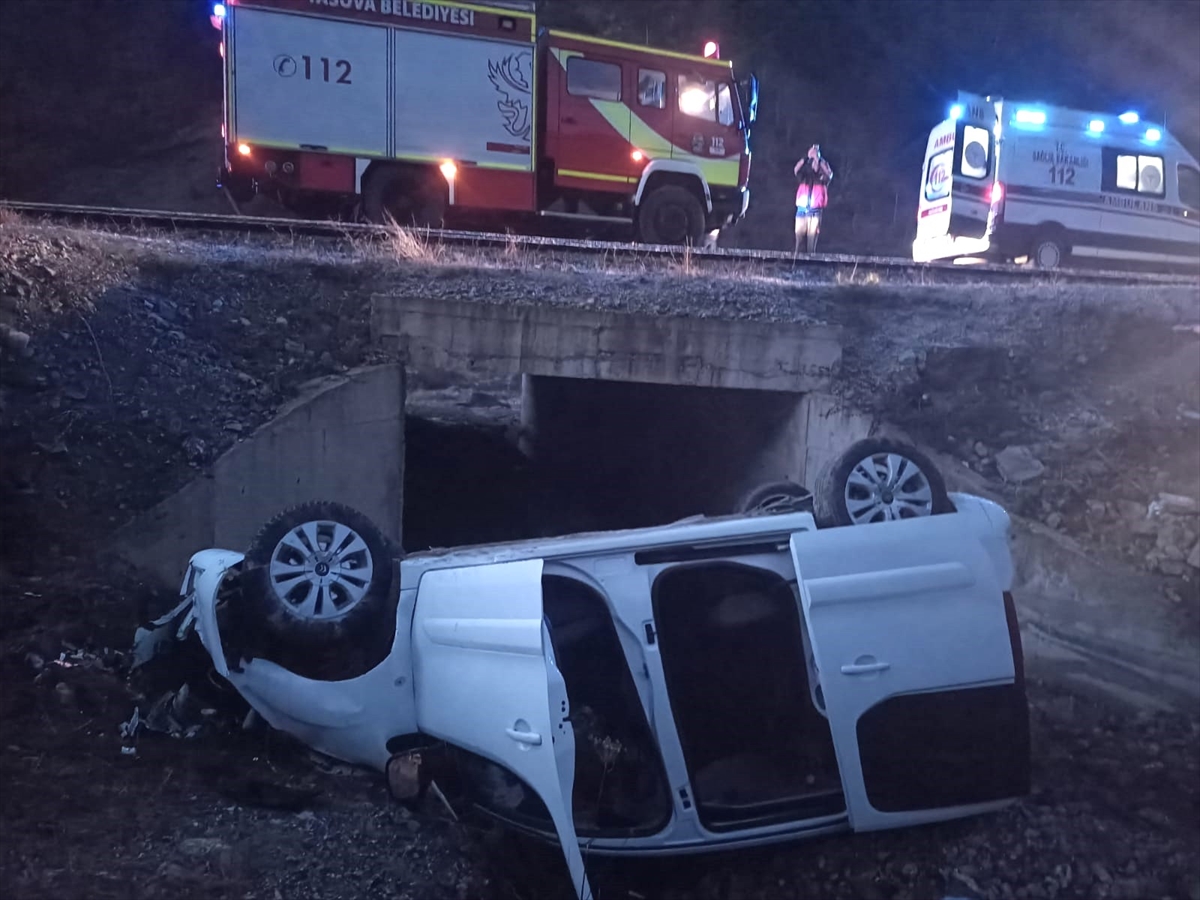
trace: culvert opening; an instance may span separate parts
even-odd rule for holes
[[[514,427],[456,424],[411,416],[407,419],[404,521],[404,545],[411,551],[438,546],[517,539],[599,529],[644,527],[692,516],[731,514],[753,488],[771,481],[809,482],[825,450],[843,448],[862,434],[840,434],[841,420],[813,414],[811,398],[796,393],[526,376],[522,391],[522,442],[518,450]]]

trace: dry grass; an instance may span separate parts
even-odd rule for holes
[[[19,213],[6,207],[0,207],[0,227],[7,226],[17,226],[23,224],[23,220]]]
[[[444,261],[445,249],[441,244],[431,240],[429,230],[403,227],[397,224],[394,219],[389,219],[386,229],[385,245],[389,254],[395,258],[409,262],[416,262],[426,264],[435,264]]]
[[[857,263],[848,273],[845,269],[839,269],[835,274],[834,280],[837,285],[852,285],[856,286],[871,285],[878,285],[882,283],[879,274],[875,271],[865,272],[859,276]]]

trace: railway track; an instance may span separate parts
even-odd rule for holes
[[[900,258],[823,254],[801,258],[782,251],[746,249],[695,249],[690,252],[693,261],[757,263],[783,272],[875,274],[883,278],[938,282],[971,281],[996,281],[1014,283],[1051,280],[1072,283],[1196,284],[1196,276],[1084,269],[1065,269],[1048,272],[1031,268],[994,264],[956,265],[949,263],[918,263]],[[107,226],[133,225],[164,230],[227,233],[265,233],[335,238],[385,236],[390,232],[387,226],[336,221],[168,211],[0,200],[0,208],[43,220]],[[607,254],[616,258],[679,257],[684,251],[679,246],[672,246],[445,229],[422,231],[429,241],[445,245],[554,251],[587,254]]]

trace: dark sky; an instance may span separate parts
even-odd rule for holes
[[[941,117],[959,88],[1110,113],[1136,108],[1146,117],[1166,122],[1180,138],[1200,150],[1200,0],[609,0],[543,0],[544,15],[551,20],[564,16],[620,33],[625,39],[671,47],[698,47],[711,36],[721,41],[723,53],[741,69],[754,68],[776,74],[787,69],[805,84],[774,96],[773,85],[764,83],[764,100],[801,108],[810,102],[843,104],[847,116],[872,117],[893,132],[925,133]]]

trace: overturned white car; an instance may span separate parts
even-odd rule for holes
[[[520,829],[560,841],[580,897],[590,896],[580,845],[592,853],[666,853],[756,845],[803,836],[908,826],[998,809],[1029,790],[1030,746],[1020,640],[1010,589],[1009,518],[1001,507],[972,495],[948,494],[929,461],[906,446],[873,439],[857,444],[825,471],[814,498],[778,485],[756,493],[752,509],[730,517],[690,519],[664,526],[423,553],[402,557],[362,515],[333,504],[306,504],[269,522],[246,554],[213,548],[193,555],[183,586],[184,602],[158,624],[184,633],[192,621],[216,668],[271,725],[340,760],[385,769],[390,759],[431,738],[458,749],[480,808]],[[350,669],[322,670],[316,658],[345,660]]]

